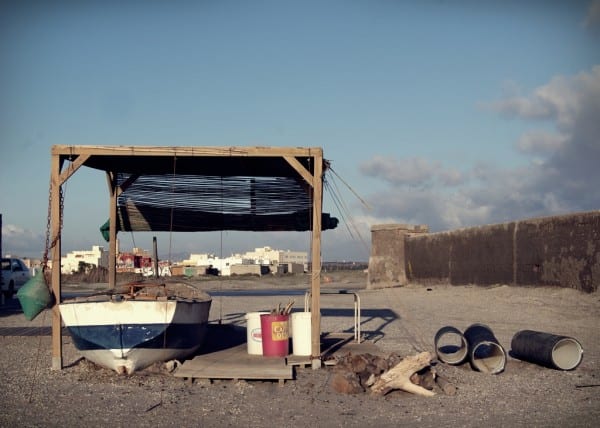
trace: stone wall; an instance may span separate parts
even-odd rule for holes
[[[408,282],[488,285],[497,284],[556,286],[573,288],[589,292],[597,290],[600,283],[600,210],[559,216],[523,220],[507,223],[462,229],[437,233],[414,233],[414,227],[403,225],[385,225],[372,227],[372,255],[369,265],[369,288],[403,285]]]

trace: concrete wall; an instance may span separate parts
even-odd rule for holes
[[[568,287],[588,292],[597,290],[600,283],[600,210],[566,215],[523,220],[512,222],[430,234],[416,233],[407,225],[382,225],[372,227],[372,255],[369,266],[369,288],[402,285],[408,282],[488,285],[492,284],[535,285]]]
[[[231,266],[231,275],[256,275],[261,276],[261,265],[255,264],[251,264],[245,265],[239,264],[241,265],[235,265]]]
[[[374,225],[371,230],[372,236],[372,243],[371,254],[369,261],[367,288],[372,289],[388,287],[398,285],[406,285],[407,279],[405,268],[405,252],[404,245],[406,236],[427,232],[427,226],[416,226],[397,224]]]
[[[405,236],[405,261],[409,280],[430,283],[439,282],[457,284],[480,284],[513,283],[513,240],[515,223],[508,223],[431,234],[420,236]]]

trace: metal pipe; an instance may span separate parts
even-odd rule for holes
[[[500,344],[489,327],[483,324],[476,323],[467,328],[463,334],[468,344],[468,352],[471,365],[473,369],[484,373],[497,374],[504,370],[506,363],[506,354],[504,349]]]
[[[548,367],[563,370],[570,370],[574,369],[581,363],[583,355],[583,349],[580,343],[574,338],[542,332],[529,330],[523,330],[516,333],[513,337],[511,343],[511,355],[515,358]]]
[[[462,364],[468,358],[468,344],[462,332],[456,328],[451,326],[445,326],[438,330],[434,339],[436,354],[439,360],[447,364],[456,365]]]

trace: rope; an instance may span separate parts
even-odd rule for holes
[[[344,180],[337,174],[334,169],[330,167],[329,169],[331,170],[333,174],[341,180],[346,186],[359,200],[367,209],[372,210],[372,207],[358,195],[358,193]]]
[[[325,178],[329,178],[329,180],[324,180],[324,186],[328,192],[337,208],[342,219],[351,237],[356,240],[354,234],[356,234],[364,247],[368,254],[369,250],[369,246],[368,244],[353,220],[351,213],[333,176],[330,175]],[[338,177],[367,208],[370,209],[370,207],[363,199],[359,197],[353,189],[330,167],[330,169],[336,177]]]
[[[137,246],[135,242],[135,239],[133,231],[130,232],[130,233],[134,249],[135,248],[137,247]]]
[[[368,254],[369,246],[358,228],[352,219],[350,212],[340,192],[336,182],[332,179],[332,184],[325,182],[325,186],[331,196],[334,203],[338,209],[346,227],[350,235],[354,239],[356,239],[350,227],[354,230],[354,232],[362,243]]]
[[[222,285],[222,281],[219,280],[219,289],[220,293],[219,300],[219,319],[218,324],[220,325],[222,324],[223,314],[223,300]],[[222,264],[223,252],[223,231],[221,227],[220,234],[220,258]],[[223,202],[222,181],[222,176],[221,178],[221,213],[223,210]]]
[[[171,264],[172,238],[173,226],[174,212],[175,202],[173,197],[171,202],[170,213],[169,239],[169,251],[168,262],[169,270]],[[175,189],[174,184],[176,181],[176,162],[177,158],[174,155],[173,162],[173,179],[171,188],[172,196],[174,195]]]
[[[165,200],[171,200],[179,208],[193,211],[222,212],[233,214],[242,214],[249,213],[252,209],[255,214],[265,215],[270,214],[285,214],[309,209],[311,201],[301,185],[295,179],[279,177],[253,177],[237,176],[227,177],[177,174],[162,175],[142,175],[124,191],[119,196],[119,206],[125,206],[127,201],[136,205],[159,208],[164,207]],[[121,184],[128,180],[130,175],[123,173],[117,173],[117,182]]]
[[[118,196],[119,229],[123,231],[135,230],[170,231],[210,231],[225,230],[260,231],[305,231],[311,228],[310,214],[312,206],[310,196],[301,183],[294,179],[283,177],[247,177],[243,176],[225,177],[168,174],[141,176]],[[117,173],[117,183],[130,182],[128,174]],[[325,220],[323,226],[324,230],[335,227],[338,223]],[[171,201],[171,207],[165,206],[165,201]]]
[[[42,342],[42,334],[38,334],[38,343],[36,355],[35,359],[33,375],[32,375],[30,388],[28,398],[28,403],[32,403],[34,387],[36,382],[40,357],[41,351],[40,353]],[[44,311],[42,317],[39,328],[41,333],[42,326],[45,324],[46,314],[47,311]]]

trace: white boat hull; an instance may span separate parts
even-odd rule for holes
[[[80,301],[64,302],[59,305],[62,318],[72,337],[75,345],[84,357],[95,363],[122,373],[130,374],[147,367],[156,362],[185,358],[198,350],[204,339],[209,315],[211,299],[202,300],[126,300]]]

